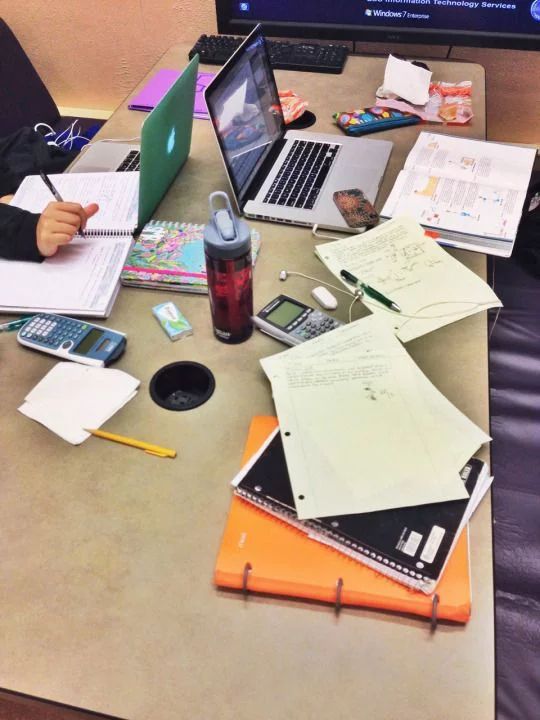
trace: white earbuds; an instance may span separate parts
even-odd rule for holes
[[[285,281],[290,276],[299,276],[322,284],[344,294],[358,299],[363,297],[364,293],[359,287],[353,290],[347,290],[333,285],[320,279],[295,271],[288,271],[283,269],[279,273],[279,281]]]

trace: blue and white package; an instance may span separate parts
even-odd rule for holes
[[[161,326],[171,340],[175,341],[182,337],[192,334],[192,327],[186,318],[176,306],[173,302],[170,301],[153,307],[152,311]]]

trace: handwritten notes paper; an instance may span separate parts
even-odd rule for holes
[[[445,251],[430,237],[426,236],[420,225],[413,218],[399,217],[382,224],[360,236],[355,236],[316,246],[316,254],[337,278],[350,288],[340,276],[341,269],[347,270],[397,303],[403,312],[397,313],[369,298],[363,299],[371,311],[379,315],[404,343],[443,326],[478,312],[502,305],[496,295],[484,281]]]
[[[378,316],[372,315],[326,334],[277,355],[263,359],[261,363],[272,385],[297,512],[300,519],[373,511],[457,499],[467,496],[458,471],[489,437],[450,403],[425,377],[389,328]]]

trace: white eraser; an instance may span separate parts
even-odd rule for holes
[[[322,286],[318,286],[311,291],[312,297],[325,309],[333,310],[337,308],[338,303],[336,299],[329,290]]]

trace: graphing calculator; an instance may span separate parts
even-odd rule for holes
[[[19,343],[30,348],[54,355],[61,359],[70,360],[87,365],[102,367],[108,365],[122,354],[126,345],[126,336],[122,333],[84,321],[58,315],[46,313],[39,313],[30,318],[19,331],[17,337]]]
[[[315,309],[285,295],[279,295],[269,303],[256,315],[252,318],[254,325],[267,334],[291,346],[299,344],[334,329],[344,323],[319,310]]]

